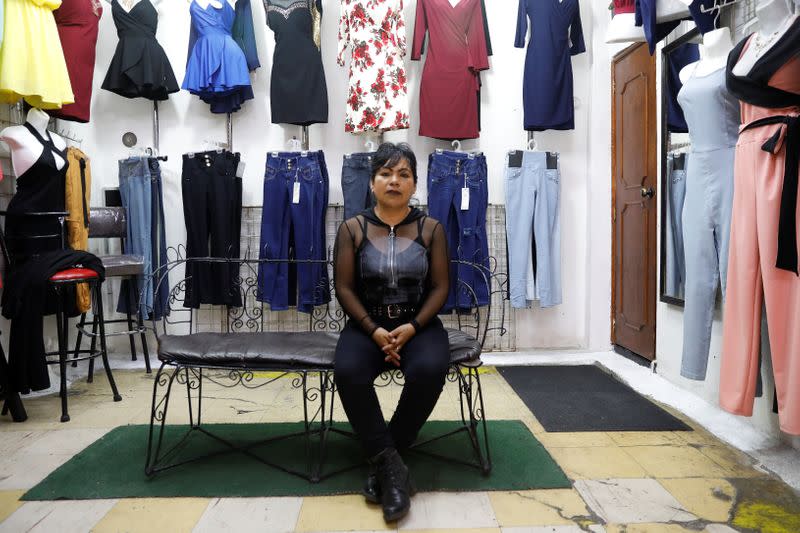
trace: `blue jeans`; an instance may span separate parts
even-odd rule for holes
[[[684,298],[685,266],[682,219],[682,214],[686,189],[686,169],[676,169],[673,154],[669,154],[667,161],[667,178],[669,182],[667,218],[669,222],[666,226],[666,269],[664,282],[665,294],[678,298]]]
[[[143,309],[153,309],[152,262],[151,234],[152,230],[152,196],[150,171],[147,158],[134,157],[119,161],[119,180],[122,203],[127,213],[127,232],[124,253],[143,257],[144,265],[144,275],[137,278],[138,288],[142,293],[141,302]],[[123,286],[116,311],[123,313],[127,311],[126,298],[128,293],[127,287]],[[137,293],[136,298],[141,298]]]
[[[153,318],[158,319],[169,313],[168,297],[170,288],[168,276],[166,269],[167,257],[167,249],[165,231],[165,221],[163,201],[163,186],[160,166],[157,159],[149,157],[148,162],[151,181],[151,215],[152,226],[151,237],[152,259],[152,272],[154,291],[154,301]]]
[[[363,209],[373,207],[376,201],[370,190],[371,170],[372,159],[374,152],[367,153],[356,153],[344,156],[341,182],[344,200],[344,219],[346,220],[360,213]]]
[[[328,201],[328,176],[323,153],[318,151],[302,153],[291,152],[269,153],[266,162],[259,259],[263,261],[259,266],[257,299],[270,304],[272,310],[285,310],[294,304],[300,312],[311,312],[314,306],[330,302],[326,249],[325,218]],[[269,263],[269,260],[282,260],[317,261],[292,265],[286,262]],[[298,203],[293,202],[294,187],[299,187]]]
[[[451,287],[443,312],[457,308],[462,310],[489,304],[489,288],[488,283],[489,267],[488,240],[486,230],[486,220],[488,203],[487,170],[485,156],[456,152],[438,151],[429,155],[428,178],[428,202],[429,214],[443,224],[447,236],[451,263],[450,281]],[[469,189],[469,206],[462,205],[463,188]],[[470,265],[459,264],[458,262],[474,263],[484,268],[484,273]]]
[[[532,301],[538,299],[541,307],[550,307],[560,304],[562,300],[560,257],[560,217],[559,213],[560,185],[559,169],[547,169],[547,153],[541,152],[524,151],[521,167],[509,167],[507,160],[505,169],[506,191],[506,218],[509,271],[509,292],[512,306],[516,308],[530,307]],[[534,274],[532,243],[535,239],[536,270]]]

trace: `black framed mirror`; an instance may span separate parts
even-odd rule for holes
[[[676,98],[681,86],[678,74],[683,67],[699,59],[698,43],[702,37],[696,27],[663,47],[661,59],[661,115],[660,119],[661,137],[661,191],[660,260],[660,301],[682,307],[684,303],[685,279],[685,265],[683,245],[682,211],[685,194],[687,154],[691,146],[685,119]]]

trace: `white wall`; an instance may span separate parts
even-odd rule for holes
[[[583,25],[589,52],[574,58],[576,109],[576,131],[536,134],[540,150],[560,151],[562,171],[562,262],[564,286],[563,305],[555,308],[527,310],[517,313],[518,348],[561,347],[604,349],[609,346],[610,253],[610,171],[609,76],[604,47],[600,44],[608,12],[600,3],[584,0],[582,7]],[[517,0],[487,0],[487,13],[494,51],[490,70],[483,74],[482,110],[483,126],[480,140],[464,142],[464,149],[480,148],[486,155],[489,168],[490,203],[504,203],[502,172],[506,150],[525,147],[526,133],[522,128],[522,81],[525,51],[513,47],[517,10]],[[127,130],[136,133],[142,147],[152,143],[152,104],[145,99],[128,100],[99,88],[118,41],[109,6],[105,3],[98,40],[91,122],[85,125],[68,125],[83,141],[81,147],[92,158],[94,203],[101,203],[100,190],[117,185],[117,159],[128,156],[120,138]],[[234,115],[233,145],[247,163],[244,178],[244,205],[260,205],[264,163],[267,150],[285,149],[287,140],[300,134],[300,127],[271,124],[268,94],[274,39],[267,27],[262,2],[252,1],[261,68],[252,76],[255,98]],[[209,113],[208,106],[183,90],[160,104],[160,149],[170,160],[163,164],[169,244],[185,242],[180,183],[181,153],[203,149],[203,140],[226,140],[225,117]],[[341,203],[340,171],[343,153],[362,151],[365,138],[343,133],[347,72],[335,62],[339,1],[323,0],[322,51],[329,96],[329,123],[310,127],[310,148],[324,150],[331,178],[331,203]],[[187,1],[166,0],[160,5],[158,37],[172,64],[179,84],[184,73],[190,23]],[[425,202],[426,155],[436,148],[449,148],[449,143],[418,137],[418,90],[423,62],[407,61],[412,125],[410,130],[385,133],[385,140],[410,142],[421,162],[420,199]],[[413,31],[416,1],[406,1],[405,12],[409,45]],[[600,69],[591,67],[594,56],[601,58]]]

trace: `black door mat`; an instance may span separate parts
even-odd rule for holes
[[[523,366],[497,367],[500,373],[548,432],[625,431],[692,431],[690,427],[599,367],[594,365],[573,366]]]

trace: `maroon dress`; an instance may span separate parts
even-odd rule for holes
[[[460,0],[454,8],[448,0],[418,0],[411,59],[419,60],[424,50],[426,31],[431,38],[422,75],[420,94],[420,135],[429,137],[445,139],[464,139],[477,138],[479,134],[478,92],[480,88],[480,71],[489,69],[487,42],[481,4],[481,0]]]
[[[90,108],[96,43],[98,36],[98,23],[103,10],[99,0],[62,0],[61,6],[53,12],[59,34],[73,92],[75,102],[64,106],[60,109],[47,110],[52,117],[84,123],[90,121]]]

